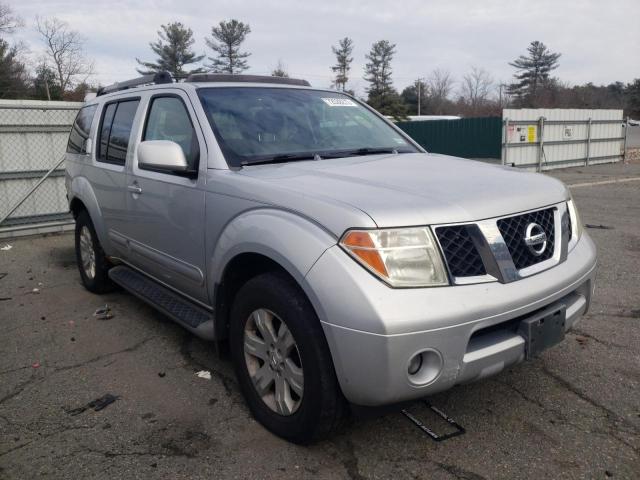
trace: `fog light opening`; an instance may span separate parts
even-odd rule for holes
[[[423,361],[421,352],[418,354],[412,357],[409,363],[408,370],[409,375],[415,375],[419,370],[422,366]]]
[[[407,366],[407,371],[409,380],[412,384],[422,386],[435,381],[442,371],[443,363],[441,354],[435,350],[424,350],[413,355],[410,359]]]

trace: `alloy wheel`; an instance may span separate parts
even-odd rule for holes
[[[80,235],[80,250],[82,265],[84,272],[88,278],[93,279],[96,273],[96,267],[95,250],[94,250],[92,237],[89,229],[86,225],[82,227]]]
[[[264,309],[258,309],[249,316],[244,329],[244,354],[246,365],[254,387],[262,400],[270,409],[284,416],[293,415],[298,409],[302,401],[304,386],[304,375],[298,347],[286,323],[271,311]]]

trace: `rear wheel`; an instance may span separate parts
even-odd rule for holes
[[[284,273],[274,272],[260,275],[247,282],[237,294],[231,312],[230,340],[232,358],[241,389],[254,417],[273,433],[296,443],[308,443],[324,436],[338,428],[346,417],[347,407],[336,378],[332,361],[324,335],[317,317],[307,298],[295,282]]]
[[[113,285],[108,276],[108,272],[110,265],[103,251],[90,218],[87,212],[83,210],[78,215],[76,219],[75,236],[75,242],[76,258],[82,282],[85,287],[90,291],[96,293],[104,293],[113,289]]]

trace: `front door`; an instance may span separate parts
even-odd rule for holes
[[[202,185],[204,175],[198,172],[201,162],[206,169],[206,148],[202,134],[197,123],[193,121],[195,117],[189,98],[180,89],[152,96],[147,103],[141,140],[170,140],[181,146],[192,172],[188,174],[163,172],[140,168],[135,153],[128,179],[127,208],[128,212],[127,233],[130,255],[128,261],[161,282],[198,301],[207,303],[205,245],[205,197]]]

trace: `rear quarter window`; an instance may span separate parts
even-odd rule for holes
[[[96,157],[98,161],[117,164],[124,165],[129,145],[129,139],[134,120],[139,103],[139,99],[128,99],[111,103],[106,105],[104,111],[102,121],[100,127],[98,149]]]
[[[89,137],[91,127],[95,113],[97,109],[97,105],[92,105],[81,108],[76,117],[70,132],[67,148],[67,153],[80,154],[86,154],[86,141]]]

